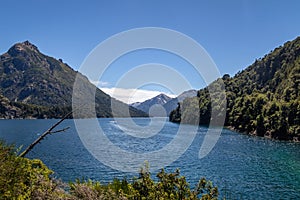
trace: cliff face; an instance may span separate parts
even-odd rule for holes
[[[181,107],[181,111],[182,115],[181,120],[185,123],[192,123],[194,117],[199,118],[199,124],[209,124],[211,113],[211,108],[212,104],[208,88],[217,85],[219,81],[223,81],[225,86],[227,103],[225,125],[230,127],[238,131],[277,139],[288,140],[293,139],[298,140],[300,136],[300,99],[299,95],[300,85],[300,36],[294,40],[286,43],[282,46],[275,49],[262,58],[255,61],[251,66],[231,77],[225,74],[222,79],[218,79],[209,86],[198,91],[197,97],[188,99],[184,101]],[[199,113],[195,114],[196,109]],[[173,115],[177,114],[174,110]]]
[[[95,98],[95,105],[98,117],[114,117],[111,108],[111,103],[117,104],[120,109],[115,111],[114,116],[127,116],[121,111],[129,106],[114,99],[113,99],[89,82],[85,76],[75,71],[60,59],[56,59],[41,53],[36,46],[27,41],[13,45],[7,52],[0,56],[0,94],[7,99],[4,101],[9,103],[11,106],[10,108],[7,103],[1,103],[3,109],[1,113],[2,117],[8,117],[8,109],[17,114],[13,117],[33,117],[35,118],[60,117],[65,113],[71,110],[73,87],[76,76],[80,78],[88,96],[93,94],[89,91],[96,91]],[[147,116],[146,114],[134,108],[129,107],[131,116]],[[19,109],[12,109],[13,106]]]

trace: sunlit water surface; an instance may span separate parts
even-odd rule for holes
[[[204,137],[207,131],[207,127],[200,127],[192,144],[182,156],[165,168],[169,172],[173,171],[177,168],[180,168],[181,174],[185,176],[193,188],[201,177],[205,177],[217,185],[222,196],[228,199],[300,199],[300,144],[296,143],[275,141],[256,137],[251,137],[228,130],[224,129],[216,145],[210,153],[205,157],[201,159],[198,158],[198,153]],[[127,173],[115,170],[103,164],[92,156],[82,143],[75,127],[73,120],[66,120],[57,128],[70,127],[66,132],[58,133],[49,136],[39,144],[29,153],[27,157],[40,159],[55,172],[55,177],[62,179],[64,181],[73,181],[77,178],[87,178],[104,182],[110,181],[114,178],[122,178],[126,176],[129,179],[134,176],[138,176],[138,173]],[[176,136],[179,125],[168,122],[163,118],[156,118],[153,122],[159,126],[163,123],[163,127],[159,133],[149,138],[140,138],[125,134],[131,131],[134,135],[134,129],[124,131],[124,127],[119,127],[117,122],[113,119],[99,119],[99,123],[108,138],[116,145],[122,149],[138,153],[151,152],[162,148],[171,141]],[[38,137],[38,136],[58,120],[0,120],[0,138],[5,140],[8,143],[13,143],[18,147],[22,145],[25,147]],[[151,119],[143,118],[133,120],[138,124],[145,127],[145,131],[151,132],[151,128],[147,127]],[[182,141],[191,134],[187,132]],[[120,119],[124,122],[131,119]],[[159,157],[156,162],[160,162]]]

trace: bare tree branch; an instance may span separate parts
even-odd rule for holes
[[[48,134],[55,134],[53,133],[63,132],[69,129],[71,127],[67,127],[56,131],[52,131]]]
[[[57,131],[52,132],[52,130],[56,127],[67,118],[72,114],[72,111],[68,113],[61,119],[47,130],[37,139],[32,143],[18,156],[23,157],[29,152],[29,151],[33,149],[33,147],[43,140],[48,134],[50,134],[64,131],[68,129],[69,128],[65,128]]]

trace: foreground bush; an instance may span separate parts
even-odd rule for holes
[[[105,184],[100,184],[100,182],[86,181],[77,181],[68,185],[49,177],[53,172],[39,160],[31,160],[26,158],[22,158],[16,155],[12,146],[8,146],[0,142],[0,199],[34,199],[38,200],[57,199],[75,200],[84,199],[82,200],[119,199],[141,200],[144,199],[169,199],[167,200],[188,199],[192,200],[201,199],[217,199],[218,195],[217,187],[213,187],[212,183],[203,178],[199,182],[194,190],[191,189],[184,176],[180,176],[179,169],[172,173],[166,173],[163,168],[156,176],[158,181],[153,180],[147,166],[141,169],[138,178],[134,178],[130,183],[126,179],[120,180],[115,178],[111,183]]]
[[[58,181],[53,180],[49,177],[53,172],[45,165],[41,161],[36,159],[32,160],[25,158],[18,157],[15,152],[13,146],[8,146],[3,144],[3,142],[0,142],[0,199],[57,199],[61,198],[65,196],[64,192],[59,185]]]
[[[186,180],[184,176],[180,176],[179,170],[177,170],[173,173],[166,173],[163,168],[157,175],[158,180],[156,183],[151,177],[151,175],[147,167],[141,169],[140,173],[138,178],[136,178],[130,183],[125,179],[121,180],[115,179],[113,182],[106,185],[102,185],[98,182],[86,181],[81,182],[77,180],[77,183],[71,183],[71,193],[75,199],[87,199],[130,199],[135,200],[150,199],[148,200],[157,199],[179,200],[182,199],[196,200],[200,199],[203,200],[218,199],[218,189],[212,185],[212,183],[203,178],[199,182],[195,189],[191,190],[189,185]]]

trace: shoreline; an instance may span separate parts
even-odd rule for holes
[[[231,126],[224,126],[224,128],[229,130],[234,131],[241,134],[248,135],[254,137],[258,137],[272,140],[277,141],[284,141],[289,142],[300,143],[300,136],[294,136],[290,139],[278,139],[271,137],[271,135],[268,130],[266,133],[268,133],[263,135],[265,136],[259,136],[254,133],[256,132],[243,132],[238,130]]]

